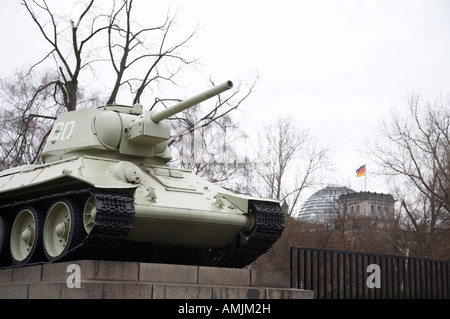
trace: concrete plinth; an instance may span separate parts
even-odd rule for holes
[[[313,298],[313,291],[290,289],[290,274],[286,272],[273,272],[245,269],[219,268],[196,266],[127,262],[80,260],[80,261],[46,264],[25,267],[0,270],[0,298],[23,299],[83,299],[87,298],[92,299],[309,299]]]

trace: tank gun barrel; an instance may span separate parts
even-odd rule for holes
[[[156,123],[158,123],[163,120],[180,112],[198,104],[219,94],[233,87],[232,81],[227,81],[210,89],[181,102],[174,105],[166,109],[151,115],[151,119]]]

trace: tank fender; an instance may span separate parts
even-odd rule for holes
[[[250,213],[249,209],[249,205],[250,201],[254,200],[259,201],[264,201],[280,203],[283,201],[279,200],[270,198],[255,198],[246,196],[230,194],[231,193],[218,193],[219,196],[221,196],[230,202],[239,209],[243,211],[247,216],[247,230],[243,232],[246,236],[251,234],[254,230],[257,223],[257,217],[254,213]]]
[[[267,201],[281,203],[282,201],[277,199],[267,198],[255,198],[247,196],[230,194],[231,193],[219,193],[217,194],[223,197],[241,210],[246,213],[248,213],[248,211],[249,201],[254,200],[263,201]]]

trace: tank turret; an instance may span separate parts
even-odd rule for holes
[[[226,82],[159,112],[142,112],[142,106],[137,104],[132,107],[118,105],[104,106],[97,109],[86,109],[59,114],[42,154],[42,158],[45,164],[74,156],[83,155],[100,156],[109,158],[126,160],[140,158],[141,162],[156,164],[165,163],[171,159],[171,155],[167,146],[170,135],[170,125],[164,120],[217,95],[233,87],[232,80]]]

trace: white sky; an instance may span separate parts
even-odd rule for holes
[[[447,94],[450,84],[450,2],[446,0],[283,0],[274,1],[238,0],[218,1],[196,0],[142,1],[143,6],[137,11],[150,22],[152,17],[165,15],[168,2],[177,12],[180,33],[189,32],[198,25],[202,28],[185,50],[201,61],[200,74],[194,72],[188,76],[192,86],[183,91],[185,96],[193,95],[207,88],[206,81],[210,75],[219,83],[226,80],[251,82],[256,76],[260,77],[253,93],[236,114],[243,130],[247,124],[252,133],[262,128],[262,123],[270,123],[279,115],[291,116],[300,128],[309,128],[311,136],[316,137],[320,144],[335,146],[331,157],[335,164],[335,173],[330,175],[330,181],[348,186],[358,191],[364,189],[363,178],[356,179],[355,169],[367,162],[367,187],[369,191],[386,192],[383,181],[370,175],[370,159],[365,159],[360,152],[374,136],[382,117],[388,117],[390,108],[404,108],[407,92],[418,92],[430,100],[441,94]],[[33,24],[16,0],[2,0],[0,4],[0,75],[6,75],[16,68],[37,61],[45,51],[43,40]],[[75,1],[63,1],[70,9]]]

